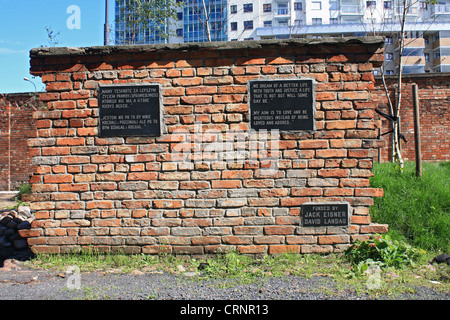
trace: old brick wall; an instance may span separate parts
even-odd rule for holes
[[[33,118],[33,112],[36,108],[36,104],[37,96],[31,93],[16,93],[14,94],[0,94],[0,191],[11,191],[16,190],[21,183],[28,183],[30,178],[34,171],[32,163],[32,154],[27,142],[28,138],[32,138],[36,136],[36,129],[35,122]]]
[[[401,133],[405,136],[407,143],[402,142],[402,155],[406,160],[415,161],[414,119],[413,114],[412,85],[417,83],[419,91],[419,105],[421,132],[421,147],[422,159],[425,161],[450,161],[450,73],[444,73],[442,74],[425,74],[403,75],[402,104],[400,112]],[[375,90],[373,94],[375,101],[379,103],[379,109],[385,113],[389,114],[386,94],[382,84],[382,80],[377,78]],[[390,161],[391,152],[392,134],[387,134],[381,138],[387,143],[381,150],[381,161]],[[395,102],[394,88],[396,87],[396,79],[392,76],[388,76],[386,80],[391,95],[391,99]],[[391,128],[390,122],[384,118],[380,117],[382,121],[382,133],[389,132]]]
[[[372,223],[368,212],[375,196],[382,196],[382,190],[369,188],[373,157],[377,154],[379,121],[374,119],[375,104],[369,92],[375,87],[371,68],[382,61],[382,38],[332,39],[146,46],[77,48],[42,48],[31,51],[31,73],[42,77],[47,89],[40,97],[49,109],[34,112],[38,128],[37,138],[32,140],[37,168],[33,177],[33,194],[28,197],[37,213],[32,229],[25,234],[34,251],[49,252],[64,252],[89,246],[102,250],[153,254],[161,252],[201,254],[232,250],[248,254],[270,254],[289,251],[305,253],[341,251],[356,239],[387,231],[387,226]],[[279,146],[263,156],[250,144],[247,83],[253,79],[277,79],[294,77],[316,79],[316,132],[281,131],[276,141],[257,137],[256,144]],[[165,132],[159,137],[98,138],[98,111],[97,88],[99,84],[132,83],[137,82],[160,83],[163,87]],[[301,227],[300,204],[312,201],[348,201],[352,207],[349,227]],[[256,159],[239,161],[219,161],[220,152],[209,154],[211,158],[195,159],[196,152],[189,153],[186,161],[174,160],[174,154],[181,149],[191,151],[223,136],[229,131],[247,134],[243,150],[238,150],[235,140],[230,141],[233,156],[242,151],[247,155],[256,152]],[[266,176],[263,169],[271,166],[276,158],[276,172]]]

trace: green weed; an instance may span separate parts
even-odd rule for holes
[[[374,204],[371,208],[371,216],[374,222],[389,224],[391,238],[405,240],[413,246],[427,250],[450,252],[450,162],[436,163],[423,163],[423,177],[415,177],[415,164],[407,161],[404,168],[404,172],[400,173],[395,169],[395,165],[390,163],[374,164],[374,175],[371,179],[371,186],[377,188],[384,188],[384,197],[374,199]]]
[[[425,254],[425,251],[416,249],[401,241],[391,239],[389,235],[384,235],[382,236],[376,236],[364,241],[357,240],[352,246],[345,251],[345,256],[353,265],[353,271],[358,274],[362,274],[370,268],[373,267],[386,268],[384,267],[403,268],[409,266],[413,266],[420,256]]]

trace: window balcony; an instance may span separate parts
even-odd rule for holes
[[[420,12],[419,7],[417,6],[415,7],[411,7],[407,8],[406,12],[406,16],[412,16],[410,15],[417,16]],[[404,6],[396,6],[396,8],[395,15],[400,16],[398,15],[403,15]]]
[[[450,15],[450,4],[438,4],[436,5],[432,5],[432,14],[433,16],[440,15]]]
[[[340,14],[343,15],[363,15],[363,10],[362,6],[358,4],[359,5],[341,5],[340,8]]]

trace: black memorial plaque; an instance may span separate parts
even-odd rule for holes
[[[301,206],[302,222],[303,227],[311,227],[344,226],[348,226],[349,216],[349,203],[306,203]]]
[[[314,119],[315,102],[314,87],[314,83],[312,79],[291,79],[287,80],[279,79],[277,80],[253,80],[249,82],[249,96],[250,124],[252,129],[259,130],[265,129],[269,131],[273,129],[299,131],[315,130]]]
[[[149,84],[141,85],[136,84],[132,85],[101,85],[98,92],[99,100],[99,137],[112,137],[116,136],[120,137],[133,136],[161,136],[161,97],[159,84]]]

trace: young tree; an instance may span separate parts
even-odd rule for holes
[[[116,40],[120,44],[137,44],[146,42],[145,38],[140,37],[140,35],[150,35],[150,31],[157,38],[165,40],[172,34],[169,29],[169,22],[176,21],[177,15],[177,9],[183,4],[182,1],[170,0],[116,0],[116,2],[123,4],[120,14],[119,23],[122,23],[127,30],[127,33],[123,35],[124,39]]]
[[[227,1],[205,0],[184,0],[189,14],[194,14],[198,22],[194,27],[202,31],[205,36],[205,40],[208,42],[224,40],[223,36],[227,27]]]
[[[402,136],[400,132],[400,112],[402,104],[402,90],[404,66],[404,60],[411,52],[405,54],[405,50],[412,42],[417,40],[406,35],[412,31],[406,28],[415,26],[416,21],[409,20],[413,11],[418,9],[419,0],[399,0],[394,2],[397,6],[394,8],[388,7],[383,9],[396,10],[396,18],[393,23],[389,23],[373,24],[373,19],[374,13],[372,7],[370,17],[371,23],[365,24],[373,29],[369,31],[374,35],[378,33],[383,34],[390,34],[390,39],[395,40],[396,50],[398,53],[398,57],[395,61],[397,70],[396,77],[396,84],[393,89],[395,94],[395,102],[390,98],[390,90],[387,85],[385,76],[386,74],[384,66],[381,67],[381,76],[388,104],[389,115],[384,115],[391,121],[392,129],[392,151],[391,158],[392,162],[397,162],[401,171],[403,171],[404,162],[401,150],[401,144]],[[379,15],[386,19],[385,12],[378,12]],[[435,3],[436,0],[431,0],[427,3]],[[430,27],[434,21],[429,21]],[[387,30],[390,26],[393,30]]]

